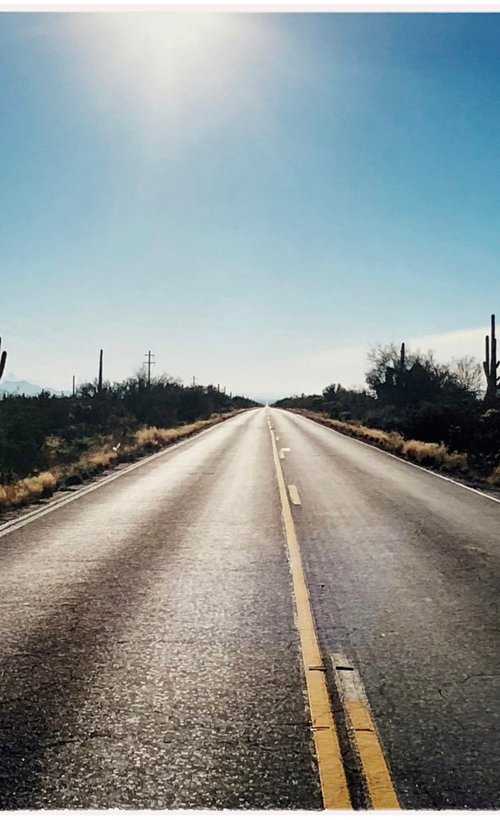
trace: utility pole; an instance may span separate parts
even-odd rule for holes
[[[192,386],[195,387],[196,385],[196,378],[194,375],[192,381]]]
[[[75,377],[75,375],[73,375],[72,380],[72,396],[74,397],[76,392]]]
[[[149,389],[151,382],[151,366],[155,366],[156,362],[151,360],[155,359],[155,354],[152,354],[150,350],[146,355],[147,359],[142,365],[147,366],[147,385]]]

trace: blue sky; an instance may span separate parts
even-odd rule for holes
[[[136,372],[149,348],[156,354],[157,370],[182,379],[224,384],[236,393],[271,395],[318,391],[333,381],[361,385],[369,346],[395,341],[434,348],[441,359],[468,353],[481,359],[490,312],[499,312],[500,206],[500,23],[499,14],[259,14],[163,13],[4,13],[0,15],[0,155],[2,179],[0,209],[0,333],[9,353],[8,369],[17,376],[60,389],[95,377],[99,347],[105,350],[105,375],[115,381]]]

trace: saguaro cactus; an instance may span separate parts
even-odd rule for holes
[[[7,352],[5,350],[1,352],[0,359],[0,379],[2,378],[5,368],[7,356]],[[1,337],[0,339],[0,350],[1,348]]]
[[[103,351],[101,348],[100,352],[99,361],[99,366],[98,385],[97,389],[99,393],[102,392],[103,384]]]
[[[497,390],[499,379],[497,375],[497,371],[500,363],[497,359],[497,342],[495,330],[495,315],[491,314],[491,336],[486,335],[485,340],[485,359],[483,366],[487,383],[487,387],[485,397],[485,401],[489,404],[495,403]]]
[[[401,344],[399,362],[393,361],[394,367],[386,367],[386,383],[388,384],[395,385],[399,390],[403,389],[406,382],[406,349],[405,344],[403,341]]]

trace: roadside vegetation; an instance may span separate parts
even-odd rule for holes
[[[50,496],[56,489],[76,486],[121,462],[131,461],[194,434],[256,404],[241,396],[229,396],[212,386],[185,387],[168,377],[155,378],[149,385],[139,376],[114,385],[104,384],[99,390],[96,384],[82,385],[74,396],[58,397],[45,393],[32,397],[6,395],[0,401],[0,511],[20,506],[42,497]]]
[[[448,364],[437,363],[432,352],[408,352],[403,344],[400,350],[394,345],[376,347],[369,352],[369,368],[366,374],[366,388],[346,389],[339,384],[330,384],[318,395],[291,396],[277,401],[274,406],[291,409],[313,418],[342,433],[362,440],[418,464],[450,473],[455,473],[474,481],[500,488],[500,394],[484,384],[481,366],[471,356]]]

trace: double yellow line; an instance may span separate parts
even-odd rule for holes
[[[274,432],[268,419],[279,491],[294,593],[297,626],[299,634],[315,745],[324,807],[326,809],[348,809],[352,807],[339,740],[328,691],[326,672],[320,649],[310,602],[300,549],[287,492]],[[359,698],[356,705],[349,713],[346,700],[342,699],[351,728],[350,735],[354,741],[367,786],[372,808],[400,808],[373,725],[367,721],[371,719],[365,699],[361,705]],[[357,731],[353,732],[352,721]],[[365,734],[371,736],[368,742]],[[377,746],[380,754],[374,752]]]

